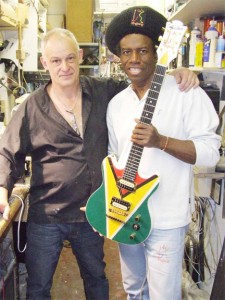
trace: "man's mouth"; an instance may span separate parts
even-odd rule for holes
[[[68,78],[72,76],[72,74],[64,74],[59,76],[62,78]]]
[[[129,73],[133,75],[135,75],[139,74],[142,70],[140,68],[136,68],[132,67],[130,68],[129,69]]]

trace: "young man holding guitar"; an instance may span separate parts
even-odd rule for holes
[[[131,85],[115,96],[109,103],[107,114],[107,121],[109,136],[109,153],[117,156],[108,156],[103,162],[103,184],[89,200],[86,208],[87,218],[96,230],[111,239],[119,242],[122,275],[124,287],[129,299],[174,300],[181,300],[182,261],[184,250],[184,240],[191,218],[191,200],[193,200],[192,173],[193,165],[215,166],[219,158],[220,137],[215,133],[218,123],[218,117],[210,99],[201,88],[192,89],[186,93],[181,92],[172,76],[165,76],[166,68],[169,60],[174,58],[185,28],[180,25],[169,26],[164,35],[164,40],[156,54],[155,47],[158,43],[158,38],[162,33],[162,29],[166,24],[166,19],[159,13],[146,6],[130,8],[122,12],[113,19],[107,29],[106,36],[106,42],[110,51],[120,57],[123,68],[131,81]]]

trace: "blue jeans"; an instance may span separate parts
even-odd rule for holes
[[[28,223],[27,230],[26,266],[28,271],[27,294],[27,300],[44,300],[51,299],[50,291],[52,286],[53,276],[56,269],[60,254],[63,247],[63,241],[68,240],[71,245],[73,253],[76,257],[81,276],[83,280],[86,299],[91,300],[109,300],[109,290],[108,281],[104,273],[105,266],[103,248],[104,240],[98,233],[94,232],[91,226],[86,221],[85,223],[63,224],[42,224]]]
[[[182,272],[182,263],[184,251],[184,247],[185,235],[189,226],[167,230],[163,230],[153,229],[150,235],[143,244],[128,246],[130,245],[119,244],[121,266],[123,285],[128,297],[127,299],[138,300],[181,300]]]

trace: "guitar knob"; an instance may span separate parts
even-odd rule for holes
[[[159,42],[163,41],[162,40],[162,36],[159,36],[158,39]]]
[[[136,235],[137,234],[133,233],[130,235],[130,239],[133,240],[135,239]]]
[[[136,232],[137,231],[140,229],[140,225],[138,224],[133,224],[133,228]]]
[[[135,221],[138,222],[140,221],[141,215],[140,214],[136,216],[135,217]]]

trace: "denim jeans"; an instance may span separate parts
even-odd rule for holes
[[[105,266],[103,248],[104,240],[98,233],[94,232],[91,226],[86,221],[85,223],[63,224],[42,224],[28,223],[27,230],[26,265],[28,273],[27,292],[27,300],[44,300],[51,299],[50,291],[52,286],[53,276],[56,269],[59,258],[63,245],[63,240],[68,240],[71,245],[73,253],[76,257],[81,276],[83,280],[86,299],[91,300],[109,300],[109,292],[108,281],[104,273]]]
[[[163,230],[153,229],[150,235],[143,244],[128,246],[130,245],[119,244],[121,266],[123,285],[128,297],[127,299],[138,300],[181,300],[182,272],[182,263],[184,251],[184,245],[185,235],[188,229],[188,225],[184,227],[167,230]]]

